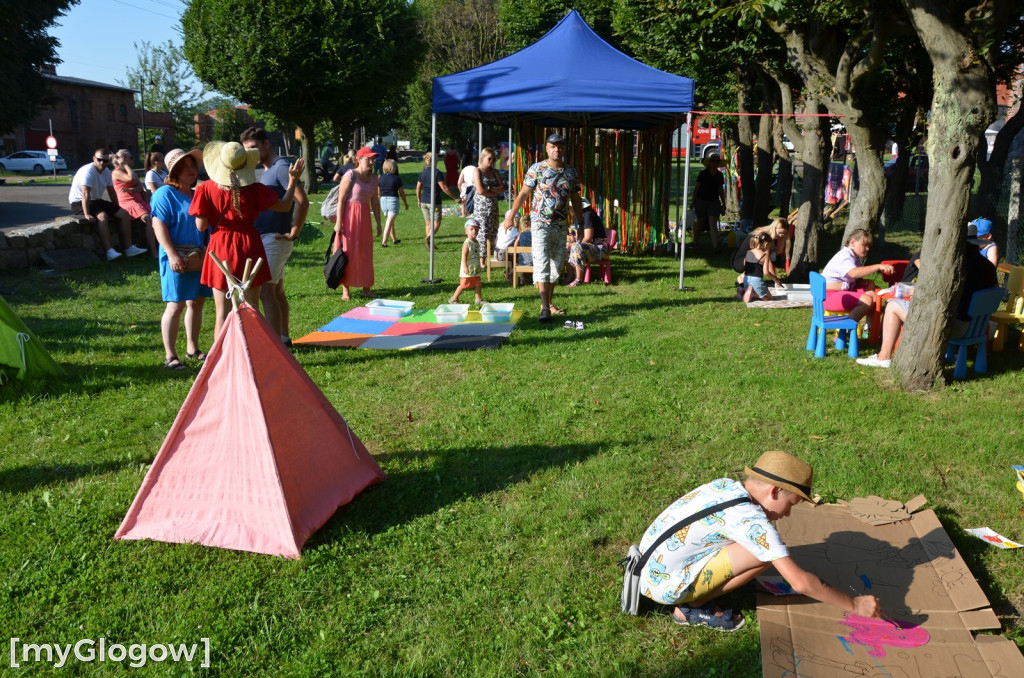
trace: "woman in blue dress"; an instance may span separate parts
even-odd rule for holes
[[[164,183],[153,195],[151,201],[153,227],[159,244],[159,270],[163,299],[167,305],[161,320],[161,334],[165,350],[164,364],[168,369],[181,370],[185,367],[178,358],[176,346],[182,313],[185,317],[186,345],[187,357],[202,362],[206,357],[198,345],[202,321],[202,314],[205,298],[212,296],[212,289],[200,283],[200,271],[185,272],[185,260],[176,251],[175,246],[189,245],[205,247],[207,237],[196,228],[196,217],[188,214],[202,159],[202,151],[196,150],[187,153],[181,149],[175,149],[166,154],[167,176]]]

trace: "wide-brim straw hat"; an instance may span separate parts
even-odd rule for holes
[[[259,163],[259,149],[247,149],[237,142],[223,142],[215,141],[207,144],[203,151],[203,158],[206,170],[211,179],[221,186],[230,187],[244,187],[256,183],[255,169]]]
[[[196,163],[197,169],[203,167],[203,152],[197,149],[187,152],[180,148],[176,148],[165,154],[164,163],[167,169],[168,176],[170,176],[174,167],[179,161],[188,156],[192,157]]]
[[[806,463],[783,451],[767,451],[759,457],[755,465],[744,469],[747,476],[761,480],[774,486],[789,491],[807,501],[814,502],[811,496],[811,490],[813,478],[813,469]]]

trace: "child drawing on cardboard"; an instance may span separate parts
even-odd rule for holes
[[[673,621],[682,625],[701,625],[724,631],[738,630],[745,623],[742,615],[718,608],[713,599],[745,585],[773,565],[795,591],[864,618],[877,618],[882,614],[877,597],[866,595],[852,597],[828,585],[795,563],[773,522],[786,518],[799,501],[811,501],[812,468],[784,451],[770,451],[762,454],[753,467],[745,468],[746,479],[742,483],[726,478],[717,479],[680,498],[662,512],[646,532],[638,548],[645,552],[662,532],[702,509],[735,499],[744,501],[714,513],[712,519],[693,522],[684,536],[682,546],[677,542],[671,550],[663,542],[653,553],[647,565],[645,596],[657,602],[676,606],[673,611]]]

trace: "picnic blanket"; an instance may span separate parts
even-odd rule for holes
[[[401,350],[421,349],[454,350],[497,349],[509,337],[524,312],[516,309],[508,323],[484,322],[478,311],[470,311],[465,322],[443,323],[437,321],[433,310],[415,309],[408,317],[396,318],[373,315],[368,308],[361,306],[347,312],[314,331],[293,341],[294,345],[336,346],[366,349]]]
[[[761,300],[746,302],[747,308],[770,308],[774,309],[783,308],[809,308],[813,306],[813,302],[809,301],[781,299],[775,299],[771,300]]]

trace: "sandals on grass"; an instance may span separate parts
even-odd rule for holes
[[[711,629],[726,632],[733,632],[743,627],[746,619],[733,620],[733,609],[725,609],[721,615],[715,615],[714,604],[709,604],[701,608],[692,608],[682,605],[678,606],[671,616],[675,624],[687,626],[704,626]],[[677,616],[677,612],[683,617]]]
[[[164,359],[164,365],[167,369],[172,370],[178,371],[186,369],[184,365],[179,360],[178,356],[173,356]]]

